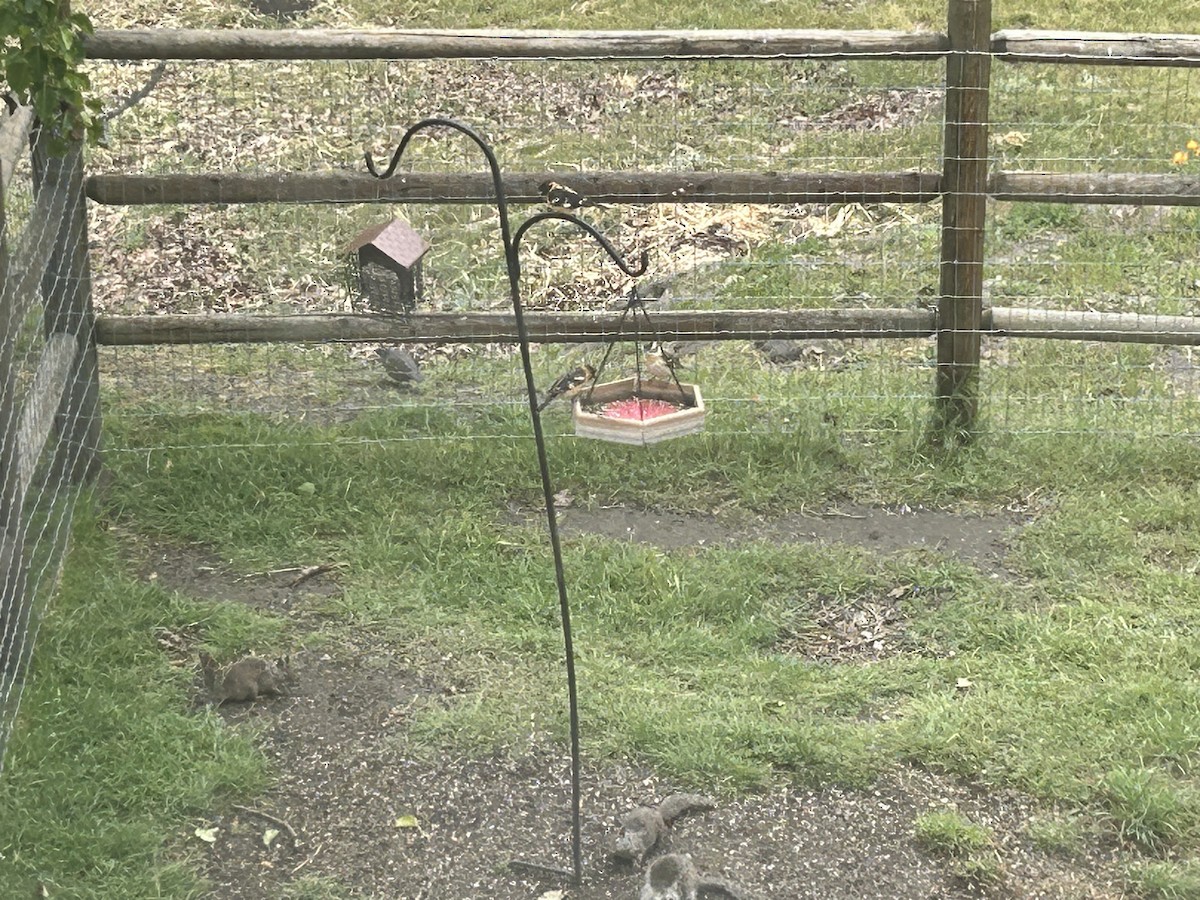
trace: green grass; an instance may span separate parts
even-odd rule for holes
[[[1081,817],[1050,814],[1033,816],[1025,825],[1024,831],[1029,840],[1041,851],[1070,857],[1078,853],[1084,848],[1089,836],[1090,824]]]
[[[1192,900],[1200,895],[1200,866],[1192,860],[1177,862],[1169,862],[1163,861],[1139,864],[1131,867],[1127,874],[1134,896],[1151,900]]]
[[[1187,852],[1194,846],[1200,711],[1198,613],[1200,450],[1187,441],[1061,433],[1044,436],[989,433],[954,456],[926,450],[919,429],[838,433],[818,403],[787,407],[790,431],[763,431],[752,406],[721,409],[721,430],[644,450],[551,436],[554,483],[586,503],[626,503],[721,514],[735,521],[841,500],[995,509],[1034,495],[1047,500],[1010,551],[1011,579],[995,579],[931,550],[880,558],[862,549],[760,541],[675,554],[595,537],[567,540],[565,559],[576,632],[585,753],[592,759],[638,759],[687,784],[729,791],[776,783],[865,785],[895,765],[914,763],[982,784],[1010,787],[1102,823],[1074,843],[1117,838],[1131,855]],[[318,558],[341,561],[344,592],[321,609],[319,641],[334,652],[366,629],[384,642],[423,647],[451,673],[460,663],[481,674],[471,689],[413,711],[414,752],[515,753],[532,741],[565,739],[557,609],[543,526],[509,524],[505,505],[540,499],[524,411],[486,407],[473,417],[417,406],[363,413],[351,423],[322,429],[229,414],[130,416],[113,409],[106,420],[112,485],[104,500],[107,521],[144,541],[198,541],[251,570]],[[20,886],[40,877],[80,896],[99,896],[91,862],[48,849],[69,845],[120,863],[131,883],[170,876],[182,896],[193,882],[169,842],[189,816],[263,783],[250,747],[204,716],[185,715],[188,675],[165,664],[152,629],[200,621],[215,652],[309,640],[306,628],[164,594],[121,573],[111,531],[87,516],[80,520],[64,593],[52,606],[3,785],[5,821],[27,821],[4,848],[4,876]],[[920,587],[902,602],[908,626],[902,650],[877,662],[816,662],[793,650],[822,607],[879,598],[901,584]],[[106,774],[102,799],[73,808],[125,744],[96,722],[147,729],[137,768]],[[728,390],[782,398],[814,373],[776,376],[720,366]],[[956,857],[955,872],[977,882],[1003,878],[1003,861],[990,851]],[[58,699],[81,684],[100,709],[66,730]],[[842,416],[865,423],[890,412],[887,397],[842,404]],[[40,832],[55,823],[62,829],[119,831],[124,839],[66,841]],[[182,761],[195,782],[163,804],[161,779]],[[52,815],[22,813],[43,800]],[[70,771],[82,745],[87,766]]]
[[[991,830],[974,822],[954,809],[924,813],[914,820],[914,835],[917,842],[929,852],[950,858],[952,872],[958,877],[970,882],[992,885],[1002,880],[1004,872],[994,849],[994,837]]]
[[[35,887],[54,897],[198,897],[201,886],[184,843],[188,818],[210,810],[223,799],[261,790],[270,775],[249,737],[224,728],[217,716],[188,710],[192,668],[171,666],[155,639],[157,629],[180,630],[200,622],[219,639],[264,634],[236,610],[218,609],[164,592],[125,573],[113,535],[81,503],[69,567],[43,625],[0,786],[0,816],[6,824],[0,842],[0,896],[35,897]]]

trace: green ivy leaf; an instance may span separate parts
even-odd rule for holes
[[[0,58],[0,79],[5,81],[19,102],[32,106],[53,153],[62,153],[72,140],[98,141],[102,132],[98,101],[84,96],[91,86],[89,78],[79,68],[85,58],[82,36],[95,32],[90,20],[83,12],[63,16],[57,0],[25,0],[20,6],[12,2],[0,3],[0,34],[9,35]]]

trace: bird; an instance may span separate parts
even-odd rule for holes
[[[652,379],[660,381],[671,382],[676,380],[675,367],[675,361],[661,344],[655,344],[646,351],[643,357],[643,368],[646,374]]]
[[[591,207],[603,209],[608,207],[594,201],[569,186],[553,181],[544,181],[539,186],[539,190],[545,198],[545,202],[552,208],[569,211],[587,207]]]
[[[423,380],[423,375],[415,358],[407,351],[399,347],[378,347],[375,351],[381,361],[384,371],[390,380],[400,386],[408,388]]]
[[[561,396],[571,396],[592,382],[595,377],[595,369],[589,364],[584,364],[565,373],[554,381],[537,407],[537,411],[540,412],[555,399]]]

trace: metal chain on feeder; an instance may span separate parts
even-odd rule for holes
[[[643,381],[643,363],[644,355],[641,329],[638,323],[638,312],[648,327],[652,340],[652,346],[663,347],[661,339],[646,308],[647,300],[641,297],[635,284],[628,296],[619,321],[616,333],[608,343],[604,356],[596,367],[593,382],[584,393],[585,402],[590,403],[591,394],[596,384],[600,382],[602,373],[615,347],[625,332],[628,320],[632,320],[635,361],[635,371],[638,382]],[[681,396],[684,396],[684,390],[678,378],[674,362],[661,348],[660,353],[669,375],[669,379],[658,379],[673,381]],[[656,377],[655,373],[650,372],[651,379]]]
[[[616,332],[608,344],[590,385],[577,398],[573,409],[576,435],[623,443],[643,445],[698,432],[702,429],[706,410],[697,385],[682,383],[678,377],[675,363],[666,352],[643,299],[635,286],[629,296],[618,323]],[[601,376],[616,346],[630,328],[634,345],[634,377],[603,383]],[[658,350],[668,377],[649,370],[643,350],[643,321]]]

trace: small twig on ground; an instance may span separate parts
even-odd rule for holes
[[[324,844],[320,844],[308,857],[291,870],[290,874],[294,875],[314,860],[324,847]]]
[[[292,842],[294,847],[298,848],[301,842],[292,826],[287,822],[275,816],[260,810],[234,804],[232,808],[240,812],[250,815],[258,817],[277,826],[288,834]]]
[[[342,567],[343,563],[332,562],[305,566],[293,566],[250,573],[240,576],[236,580],[240,582],[255,578],[269,577],[292,573],[298,573],[296,577],[289,583],[289,587],[294,588],[311,578],[319,574]]]
[[[297,587],[307,580],[319,574],[341,567],[343,563],[324,563],[316,565],[301,567],[299,575],[290,583],[289,587],[293,588]]]
[[[236,580],[240,582],[254,578],[268,577],[276,575],[294,572],[302,572],[305,567],[301,566],[294,566],[277,569],[250,573],[238,577]]]

